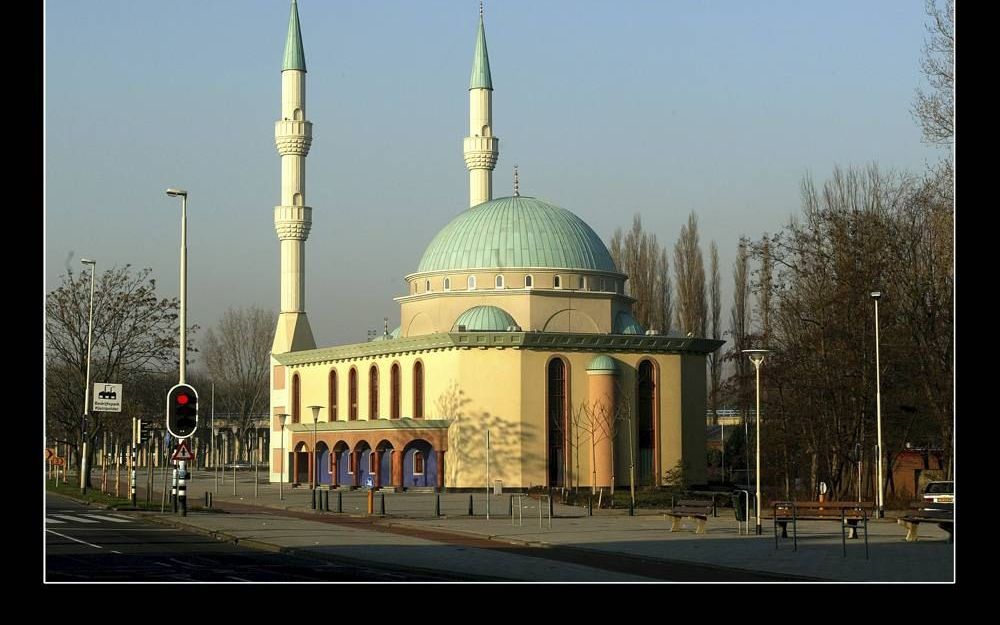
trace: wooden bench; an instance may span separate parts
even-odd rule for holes
[[[907,531],[905,538],[906,542],[914,542],[918,540],[918,528],[920,523],[935,523],[942,529],[948,532],[949,537],[948,542],[953,544],[954,504],[950,503],[920,503],[905,516],[897,519],[897,523],[906,527]]]
[[[665,517],[668,516],[672,517],[671,532],[680,529],[682,520],[687,518],[696,520],[696,525],[695,534],[705,534],[705,524],[708,517],[713,515],[714,505],[712,501],[696,500],[681,500],[671,510],[665,513]]]
[[[787,501],[780,501],[773,504],[773,510],[775,545],[777,550],[779,542],[778,528],[781,527],[781,537],[787,538],[787,523],[791,521],[793,529],[793,550],[797,552],[797,522],[802,521],[839,521],[841,527],[843,554],[846,558],[846,540],[850,529],[851,538],[857,538],[856,531],[859,525],[863,526],[865,538],[866,560],[869,556],[867,523],[875,504],[868,502],[844,502],[832,501],[828,502],[806,501],[799,502]]]

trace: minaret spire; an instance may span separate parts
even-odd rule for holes
[[[464,141],[464,156],[470,176],[470,207],[492,199],[492,172],[495,167],[499,152],[499,139],[492,135],[492,94],[493,90],[486,42],[482,2],[480,2],[480,13],[469,92],[470,104],[470,132]]]
[[[315,342],[305,311],[305,244],[311,228],[311,208],[305,204],[305,162],[312,142],[312,123],[306,120],[305,83],[306,74],[305,57],[296,1],[292,0],[281,75],[281,117],[275,124],[275,136],[276,146],[281,158],[281,177],[280,204],[274,208],[274,221],[280,247],[280,312],[272,350],[276,354],[315,348]]]
[[[513,172],[514,186],[514,196],[519,196],[519,186],[518,169],[518,165],[515,163]]]

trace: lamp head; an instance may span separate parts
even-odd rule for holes
[[[870,296],[874,299],[878,300],[881,296],[881,292],[879,291],[871,291]]]
[[[185,190],[173,188],[169,188],[165,190],[167,195],[173,197],[179,196],[186,197],[188,192]]]
[[[289,415],[286,413],[278,413],[280,414],[276,415],[279,419],[280,423],[280,426],[283,428],[285,424],[286,420]]]
[[[318,419],[319,411],[324,407],[319,405],[311,405],[307,407],[312,411],[314,424]]]
[[[96,265],[96,261],[94,260],[89,259],[85,258],[81,258],[80,261],[82,264],[89,265]]]

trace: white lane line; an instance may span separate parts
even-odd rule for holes
[[[234,576],[229,576],[229,579],[236,580],[234,581],[250,582],[251,580],[246,579]]]
[[[66,523],[65,522],[65,521],[49,517],[45,519],[47,523],[60,524]]]
[[[84,523],[91,523],[95,524],[99,522],[94,520],[65,514],[56,514],[51,516],[53,516],[72,521]]]
[[[121,515],[117,514],[109,513],[109,516],[111,516],[130,521],[134,520],[134,518],[129,516]]]
[[[85,514],[86,517],[96,519],[110,521],[116,523],[126,523],[131,521],[109,516],[105,516],[96,514]]]
[[[121,552],[115,550],[111,550],[111,553],[118,554],[119,554],[120,556]]]
[[[103,547],[81,540],[56,532],[50,529],[46,529],[46,531],[58,536],[80,543],[99,549],[103,549]]]

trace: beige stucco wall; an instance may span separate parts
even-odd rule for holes
[[[358,420],[368,420],[368,370],[373,363],[379,366],[379,414],[387,418],[390,413],[390,366],[397,361],[401,368],[401,417],[413,417],[413,364],[419,359],[424,365],[424,418],[429,419],[452,419],[445,458],[445,486],[451,488],[481,488],[485,480],[485,430],[491,430],[490,477],[514,488],[548,484],[548,432],[546,415],[547,365],[555,355],[567,362],[567,407],[570,424],[568,452],[567,485],[591,485],[591,436],[582,430],[576,437],[571,414],[592,400],[586,367],[597,354],[585,352],[558,352],[524,349],[471,347],[443,349],[284,367],[285,389],[276,389],[272,379],[272,407],[284,407],[291,414],[291,376],[298,372],[301,382],[302,424],[313,422],[307,405],[328,405],[328,374],[334,366],[338,372],[338,421],[348,420],[348,377],[351,366],[358,369]],[[628,404],[624,412],[630,417],[633,444],[637,446],[636,367],[642,359],[656,362],[659,406],[658,442],[660,479],[685,456],[689,481],[704,482],[706,475],[704,419],[705,403],[704,357],[698,355],[609,353],[620,364],[619,376],[606,376],[616,380],[618,398]],[[619,488],[628,484],[630,457],[627,424],[619,425],[613,453],[614,479]],[[320,413],[320,422],[329,419],[327,408]],[[274,450],[281,445],[277,436],[271,438]],[[277,466],[272,466],[272,481],[278,480]]]

